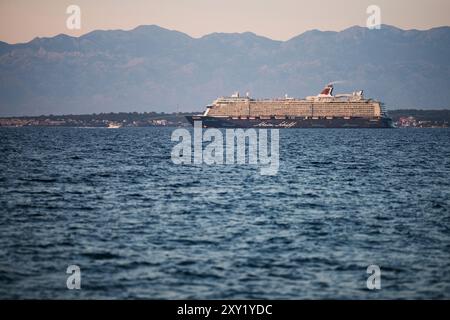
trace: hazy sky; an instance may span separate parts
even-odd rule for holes
[[[142,24],[156,24],[163,27],[184,32],[192,36],[197,37],[214,32],[242,32],[249,31],[278,40],[286,40],[307,30],[313,29],[328,30],[341,30],[353,25],[365,25],[368,16],[366,12],[367,7],[372,4],[377,5],[381,8],[382,23],[394,25],[406,29],[426,29],[437,26],[450,25],[450,0],[239,0],[0,0],[0,40],[11,43],[26,42],[37,36],[52,36],[62,33],[78,36],[96,29],[131,29]],[[66,28],[66,8],[73,3],[81,8],[81,30],[73,31]]]

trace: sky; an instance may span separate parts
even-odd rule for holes
[[[444,0],[233,0],[55,0],[0,0],[0,41],[11,43],[27,42],[36,37],[49,37],[62,33],[77,36],[99,29],[105,30],[116,29],[130,30],[137,26],[155,24],[162,27],[183,32],[196,37],[215,32],[244,32],[248,31],[277,40],[287,40],[305,31],[313,29],[338,31],[354,25],[364,26],[369,15],[366,12],[368,5],[378,5],[381,11],[381,23],[394,25],[403,29],[426,29],[450,24],[450,0]],[[69,16],[66,12],[68,5],[77,5],[81,10],[81,28],[77,30],[69,30],[65,24]]]

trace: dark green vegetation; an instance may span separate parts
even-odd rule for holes
[[[43,115],[35,117],[10,117],[0,118],[0,126],[55,126],[78,127],[135,127],[158,126],[185,126],[189,125],[185,117],[194,113],[170,113],[172,114],[150,112],[138,113],[137,112],[127,113],[122,112],[120,113],[103,113],[95,114],[73,115]]]
[[[425,110],[407,109],[402,110],[395,110],[389,111],[389,115],[394,121],[398,121],[402,117],[413,117],[417,119],[415,120],[421,121],[444,122],[450,123],[450,110]]]

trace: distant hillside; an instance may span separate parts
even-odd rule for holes
[[[366,96],[384,100],[389,109],[414,108],[450,108],[450,26],[421,31],[413,30],[406,31],[386,25],[377,31],[355,26],[340,32],[309,31],[284,42],[276,41],[250,33],[233,34],[215,33],[196,39],[183,33],[154,26],[142,26],[130,31],[95,31],[78,38],[62,35],[51,38],[36,38],[28,43],[12,45],[0,42],[0,116],[132,111],[163,111],[168,112],[200,110],[218,96],[226,95],[238,90],[244,93],[248,91],[255,97],[281,97],[286,93],[297,98],[317,94],[327,82],[340,81],[336,86],[336,93],[365,89]]]
[[[389,112],[389,115],[394,121],[398,121],[402,117],[413,117],[421,121],[444,122],[450,123],[450,110],[425,110],[405,109],[400,110],[393,110]]]

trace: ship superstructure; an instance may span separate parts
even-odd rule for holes
[[[365,99],[362,91],[357,91],[350,94],[343,94],[333,95],[333,85],[329,84],[317,96],[310,96],[303,99],[292,98],[287,95],[283,98],[273,99],[253,99],[248,94],[242,98],[237,92],[229,97],[221,97],[215,100],[212,104],[207,106],[203,115],[188,117],[190,122],[202,119],[203,127],[272,127],[277,128],[310,127],[392,127],[392,121],[387,116],[384,106],[381,102],[371,99]]]

